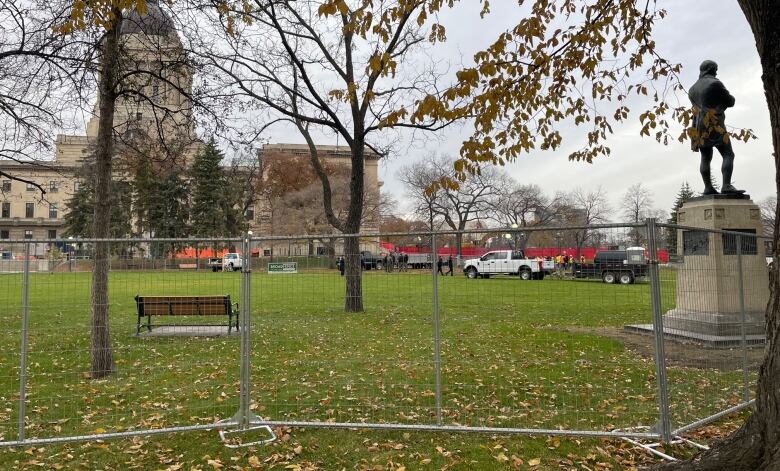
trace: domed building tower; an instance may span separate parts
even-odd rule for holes
[[[116,171],[127,170],[140,155],[148,157],[155,165],[163,168],[184,168],[191,162],[203,143],[196,137],[190,96],[192,88],[192,75],[191,68],[172,20],[160,6],[157,0],[147,0],[144,14],[132,11],[125,16],[121,26],[122,41],[121,66],[126,77],[120,85],[120,94],[116,103],[114,124],[117,140],[115,163]],[[75,163],[88,156],[90,143],[97,137],[99,117],[99,103],[95,103],[92,115],[87,125],[85,136],[58,136],[56,157],[59,164]]]

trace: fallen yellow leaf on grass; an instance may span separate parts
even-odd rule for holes
[[[537,466],[540,464],[541,460],[540,458],[536,458],[529,460],[528,463],[529,466]]]

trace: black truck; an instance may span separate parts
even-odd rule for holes
[[[361,263],[364,270],[369,270],[373,269],[380,270],[384,268],[384,256],[374,255],[368,251],[360,251],[361,259]]]
[[[573,274],[575,278],[584,279],[600,279],[605,283],[612,284],[616,283],[625,284],[633,284],[637,278],[647,277],[648,273],[648,265],[642,248],[632,248],[625,250],[610,250],[597,252],[592,263],[574,263],[573,268]]]

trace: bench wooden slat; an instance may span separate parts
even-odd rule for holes
[[[135,297],[138,311],[138,333],[140,333],[140,320],[144,317],[148,318],[147,326],[151,331],[151,316],[201,316],[228,315],[229,333],[232,328],[232,317],[236,315],[236,328],[238,328],[238,313],[234,312],[229,295],[215,296],[143,296],[139,295]]]

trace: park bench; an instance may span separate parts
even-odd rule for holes
[[[152,327],[151,320],[152,316],[211,316],[224,315],[228,316],[228,334],[233,330],[233,317],[235,317],[235,327],[238,331],[239,312],[237,303],[231,303],[230,295],[210,296],[146,296],[136,295],[135,299],[137,306],[137,336],[140,332],[142,318],[147,317],[146,327],[151,332]]]

